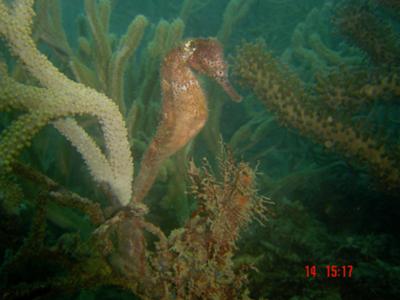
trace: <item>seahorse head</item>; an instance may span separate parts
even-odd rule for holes
[[[206,39],[198,39],[188,40],[184,45],[184,50],[191,54],[188,60],[189,66],[195,70],[213,78],[220,85],[233,100],[238,102],[241,101],[241,97],[235,90],[229,82],[228,77],[228,67],[224,60],[222,44],[215,39],[211,38]]]

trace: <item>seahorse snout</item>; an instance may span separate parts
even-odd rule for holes
[[[230,83],[226,75],[222,77],[214,77],[214,78],[217,82],[225,91],[231,98],[233,100],[236,102],[240,102],[242,99],[242,98],[233,87]]]

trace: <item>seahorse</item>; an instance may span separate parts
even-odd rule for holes
[[[183,147],[200,132],[206,122],[208,115],[206,96],[193,70],[206,75],[214,79],[234,101],[241,102],[241,97],[228,82],[228,67],[224,60],[222,44],[212,37],[206,39],[189,39],[167,54],[162,64],[161,71],[162,107],[161,119],[154,137],[142,158],[140,170],[134,182],[132,204],[140,202],[147,194],[155,180],[162,162]]]

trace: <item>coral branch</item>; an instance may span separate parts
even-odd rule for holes
[[[242,19],[246,16],[251,6],[255,1],[253,0],[231,0],[227,5],[224,12],[223,18],[223,22],[219,31],[217,35],[218,39],[223,43],[226,43],[230,37],[233,29],[236,24]]]
[[[284,124],[297,128],[304,134],[310,136],[328,148],[334,147],[345,154],[358,158],[370,166],[374,174],[384,182],[388,188],[395,188],[400,184],[399,161],[389,153],[385,146],[378,143],[373,137],[361,133],[351,126],[341,120],[329,111],[318,110],[310,101],[310,97],[303,89],[300,81],[292,74],[287,71],[264,47],[263,43],[259,42],[255,44],[246,44],[239,48],[235,63],[234,71],[241,79],[243,83],[251,87],[257,96],[262,100],[269,110],[274,111]]]
[[[8,8],[3,0],[0,6],[0,34],[4,36],[9,43],[12,50],[26,66],[33,76],[37,78],[46,89],[41,90],[48,96],[36,101],[41,103],[38,107],[38,112],[31,112],[32,116],[23,117],[37,120],[35,127],[41,127],[53,119],[69,115],[87,113],[97,117],[102,127],[108,155],[107,159],[111,169],[113,177],[110,183],[117,197],[122,204],[127,204],[131,196],[131,187],[133,175],[133,163],[125,125],[122,117],[117,107],[112,100],[94,90],[72,81],[56,69],[45,56],[38,51],[30,35],[31,29],[31,20],[34,14],[31,6],[33,1],[15,1],[13,8]],[[5,161],[8,162],[11,156],[5,154]],[[31,137],[37,130],[30,132]]]
[[[63,206],[70,207],[78,209],[88,215],[90,219],[93,224],[100,224],[104,221],[104,217],[101,209],[99,204],[91,201],[74,193],[69,191],[56,182],[50,178],[20,163],[16,162],[12,166],[13,172],[19,176],[29,180],[36,184],[40,185],[49,191],[48,197]]]
[[[368,54],[374,63],[392,64],[397,65],[399,64],[399,58],[397,54],[400,50],[399,36],[396,31],[389,22],[378,17],[375,12],[376,8],[371,6],[368,2],[357,0],[351,1],[343,1],[338,6],[335,22],[342,33],[348,38],[349,42],[354,43]]]
[[[144,31],[148,24],[147,19],[143,16],[139,14],[132,22],[129,27],[125,36],[121,39],[117,50],[112,59],[110,64],[109,79],[110,92],[109,93],[110,97],[119,105],[121,112],[125,115],[126,107],[125,109],[124,94],[123,92],[124,88],[124,73],[126,65],[128,58],[132,56],[136,50],[139,45],[141,39],[143,35]]]

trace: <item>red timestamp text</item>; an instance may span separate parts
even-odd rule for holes
[[[305,268],[305,274],[307,278],[325,277],[326,278],[351,278],[353,274],[353,265],[328,265],[322,266],[310,265],[306,265]]]

